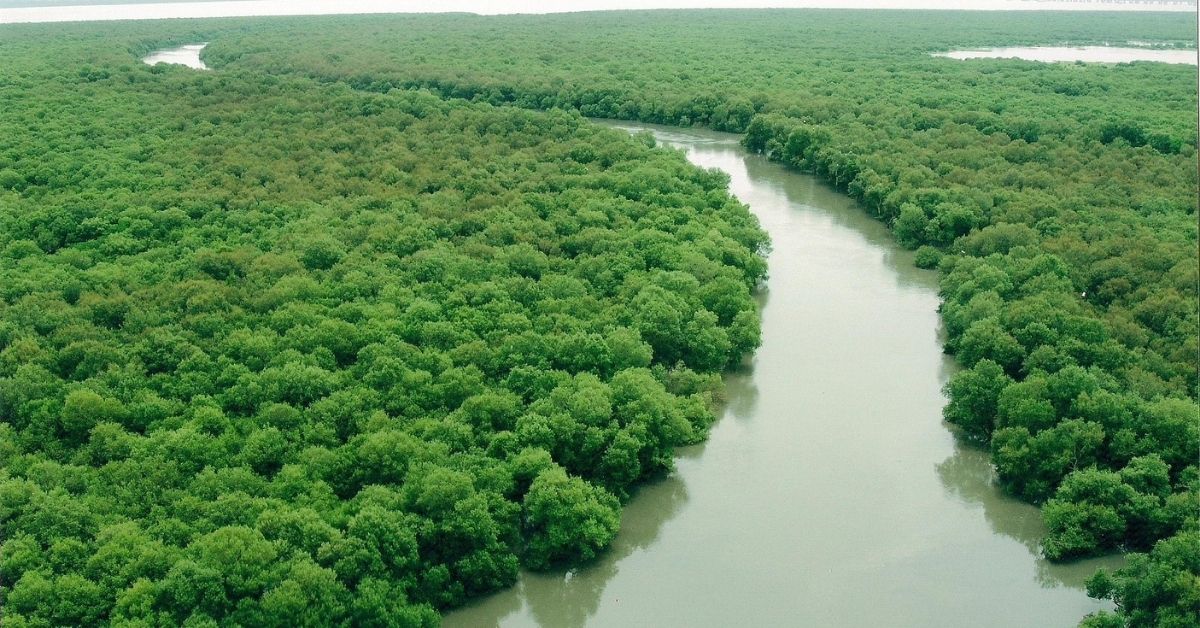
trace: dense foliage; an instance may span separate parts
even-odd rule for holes
[[[1196,116],[1197,90],[1195,68],[1154,63],[1103,65],[933,58],[929,51],[988,45],[1087,43],[1139,40],[1195,47],[1195,17],[1174,15],[905,13],[760,11],[756,12],[668,12],[501,18],[343,19],[286,41],[267,32],[218,39],[208,58],[216,64],[308,76],[371,91],[424,87],[442,94],[534,108],[571,107],[588,115],[745,131],[745,145],[794,167],[822,175],[892,227],[899,242],[919,250],[918,263],[941,269],[948,349],[965,368],[949,383],[945,419],[991,448],[1000,482],[1010,493],[1044,506],[1046,557],[1068,559],[1117,550],[1149,550],[1157,541],[1197,528],[1200,436],[1197,384],[1198,321]],[[1193,572],[1183,604],[1199,613],[1200,576]],[[1172,547],[1200,554],[1195,535],[1183,534]]]
[[[1142,550],[1198,523],[1200,412],[1195,401],[1198,346],[1198,262],[1196,258],[1196,83],[1194,67],[1145,63],[1100,65],[930,58],[929,50],[1008,44],[1146,41],[1194,46],[1195,18],[1157,14],[779,12],[665,12],[524,18],[342,19],[343,29],[355,28],[354,46],[338,46],[344,31],[328,23],[288,42],[267,32],[218,40],[208,57],[217,64],[315,77],[376,91],[423,86],[444,95],[537,108],[569,107],[587,114],[746,132],[745,144],[791,166],[823,175],[891,227],[902,244],[919,248],[918,263],[941,269],[948,348],[965,368],[949,384],[946,418],[967,436],[990,445],[1003,488],[1045,507],[1045,555],[1058,560],[1120,549]]]
[[[1083,628],[1119,628],[1125,626],[1156,626],[1164,628],[1187,628],[1195,626],[1200,608],[1200,589],[1197,582],[1200,571],[1200,554],[1195,550],[1200,543],[1199,532],[1191,530],[1156,543],[1149,555],[1139,553],[1130,555],[1128,564],[1112,573],[1102,569],[1088,581],[1088,592],[1094,597],[1112,599],[1117,605],[1117,613],[1102,612],[1085,618]]]
[[[727,194],[725,175],[694,168],[680,154],[652,149],[652,139],[594,127],[576,114],[501,109],[413,92],[379,95],[254,72],[209,73],[137,63],[106,27],[88,27],[78,39],[41,40],[34,28],[0,38],[0,398],[0,560],[5,625],[437,625],[439,610],[514,582],[519,564],[540,567],[589,559],[608,545],[618,528],[620,503],[637,482],[671,467],[673,447],[704,438],[720,383],[716,373],[758,345],[758,315],[750,292],[763,276],[765,235],[745,207]]]
[[[418,445],[445,438],[455,420],[504,446],[479,443],[485,457],[505,461],[522,527],[513,533],[499,507],[489,506],[500,545],[519,537],[518,553],[531,565],[589,557],[612,531],[613,495],[670,459],[657,445],[686,441],[708,420],[702,397],[714,384],[704,376],[754,344],[754,316],[744,290],[761,274],[754,226],[731,220],[729,209],[719,214],[732,231],[678,256],[671,236],[699,242],[696,232],[671,227],[713,218],[690,215],[709,195],[724,199],[712,177],[678,165],[649,173],[633,165],[650,154],[629,154],[625,161],[604,158],[614,141],[600,134],[576,154],[549,142],[511,149],[534,164],[515,172],[469,147],[506,145],[502,135],[422,131],[455,148],[431,149],[402,126],[413,145],[394,173],[373,157],[376,135],[333,131],[318,159],[305,159],[285,180],[273,168],[308,148],[256,128],[298,129],[301,111],[318,119],[379,115],[382,102],[466,114],[555,121],[591,138],[572,116],[527,117],[453,105],[404,93],[416,88],[447,98],[745,132],[747,145],[793,167],[817,172],[891,226],[900,242],[918,249],[918,263],[941,269],[947,347],[964,367],[947,386],[946,420],[991,448],[1001,484],[1016,496],[1044,505],[1046,555],[1057,560],[1122,549],[1150,551],[1092,588],[1118,602],[1118,613],[1088,621],[1169,625],[1199,610],[1195,68],[1151,63],[1049,65],[1015,60],[948,60],[927,52],[972,46],[1143,41],[1195,46],[1195,16],[1150,14],[763,11],[650,12],[529,17],[401,16],[225,21],[107,27],[134,55],[164,43],[211,40],[205,58],[221,78],[178,78],[175,71],[121,68],[127,60],[81,48],[54,61],[6,64],[3,84],[11,94],[34,86],[47,75],[88,84],[85,89],[159,90],[147,75],[180,81],[197,111],[169,122],[149,106],[130,127],[197,146],[189,161],[164,162],[141,144],[109,147],[99,163],[119,163],[110,173],[81,159],[56,171],[4,145],[9,163],[0,163],[0,183],[25,203],[27,189],[87,177],[88,203],[61,203],[42,220],[62,225],[51,229],[26,216],[29,204],[9,214],[18,284],[35,286],[61,277],[35,264],[65,254],[75,269],[109,258],[90,251],[75,262],[77,248],[126,234],[102,255],[165,255],[133,248],[157,228],[149,215],[99,223],[90,197],[120,186],[90,182],[97,172],[147,186],[144,168],[229,164],[220,180],[188,181],[191,200],[150,206],[154,212],[225,198],[221,211],[264,211],[243,199],[287,199],[270,219],[253,213],[229,232],[204,231],[188,261],[204,276],[185,297],[138,292],[163,278],[61,289],[62,306],[34,300],[22,321],[85,308],[99,338],[78,331],[75,320],[14,328],[5,351],[64,352],[74,343],[107,343],[117,351],[133,351],[125,331],[133,304],[176,303],[175,319],[205,326],[174,331],[220,366],[203,367],[141,337],[137,357],[151,381],[175,382],[157,397],[208,384],[203,395],[248,438],[240,420],[275,429],[283,439],[326,421],[358,425],[358,432],[336,428],[334,441],[319,446],[342,457],[384,420],[399,420]],[[570,381],[541,377],[496,358],[512,356],[476,326],[508,320],[490,313],[467,320],[449,317],[460,305],[479,308],[478,295],[450,297],[453,285],[422,292],[439,274],[463,267],[440,257],[462,255],[504,265],[510,283],[496,281],[498,292],[528,308],[522,286],[531,281],[567,303],[552,313],[524,314],[533,327],[503,328],[503,338],[550,338],[519,355],[545,357],[535,368],[573,374]],[[360,282],[326,275],[372,259],[340,228],[350,218],[394,211],[372,191],[384,181],[424,200],[405,205],[405,215],[448,223],[400,225],[392,242],[434,242],[432,250],[392,245],[411,291],[366,290],[355,297],[373,306],[400,301],[376,317],[342,314],[344,292]],[[593,416],[569,404],[603,385],[619,425],[623,376],[660,388],[692,429],[631,434],[646,455],[629,454],[623,435],[605,432],[603,460],[592,450]],[[503,398],[467,402],[463,394],[429,401],[372,384],[364,366],[383,336],[448,357],[448,369],[403,355],[404,375],[464,372],[465,388],[480,382]],[[541,184],[548,171],[568,182],[519,199],[549,228],[504,255],[446,248],[486,234],[491,223],[454,222],[459,209],[482,195],[506,204],[519,180]],[[190,300],[224,299],[240,316],[316,301],[365,338],[340,349],[291,329],[311,328],[338,340],[355,337],[347,327],[322,330],[324,310],[284,324],[238,322],[238,340],[221,343],[215,329],[232,314],[188,310]],[[90,426],[68,428],[76,416],[106,416],[99,410],[66,410],[68,387],[33,389],[21,401],[66,418],[47,443],[23,444],[63,465]],[[94,382],[107,364],[96,344],[78,346],[44,367],[50,378]],[[625,216],[637,216],[619,240],[598,238],[588,194],[615,194]],[[256,90],[314,90],[340,104],[276,107],[279,118],[263,118],[245,99],[265,98]],[[371,389],[380,399],[331,405],[359,408],[376,419],[320,418],[322,396]],[[395,502],[377,501],[419,517],[434,517],[404,495],[420,480],[400,475],[354,481],[403,485]],[[289,362],[330,373],[331,384],[294,398],[285,383],[316,372],[286,373]],[[272,422],[262,408],[228,405],[229,394],[287,404],[304,418]],[[629,182],[579,183],[570,168],[624,167]],[[463,574],[498,573],[444,559],[466,595],[503,582],[494,577],[486,587]],[[331,524],[341,534],[360,499],[324,477],[341,503]],[[205,381],[208,369],[224,368],[221,358],[242,365],[260,388],[237,388],[240,375]],[[51,141],[80,143],[107,128],[83,118]],[[475,479],[474,491],[486,493],[482,463],[435,463]],[[323,458],[292,458],[277,471],[341,468]],[[108,388],[73,403],[133,405]],[[1174,584],[1153,596],[1134,585],[1149,573]],[[421,581],[404,591],[413,601],[443,605]],[[211,134],[226,124],[248,130],[234,142]],[[229,464],[269,475],[274,469],[244,457]],[[635,289],[626,290],[629,264],[608,256],[634,256]],[[421,532],[414,532],[423,570],[431,560]],[[274,342],[258,353],[228,347],[256,346],[262,333]],[[154,423],[146,438],[188,426]],[[12,30],[33,42],[51,27]],[[545,275],[577,278],[586,295]],[[6,134],[32,141],[25,121]],[[339,167],[314,171],[305,164],[333,160]],[[212,283],[247,291],[235,296],[208,287]],[[403,450],[408,440],[362,450]],[[400,391],[431,389],[406,378]],[[316,283],[277,283],[292,273]],[[25,467],[12,464],[13,477],[29,482]],[[166,421],[204,404],[191,400]],[[269,243],[244,243],[253,237],[278,237]]]

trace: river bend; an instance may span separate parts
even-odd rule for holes
[[[683,149],[693,163],[729,173],[732,193],[749,205],[771,236],[770,279],[761,295],[763,344],[748,368],[727,375],[728,404],[705,444],[680,451],[675,474],[643,488],[625,508],[621,532],[608,554],[592,565],[565,573],[523,574],[518,585],[446,616],[444,626],[894,626],[1070,626],[1107,604],[1087,597],[1081,583],[1097,566],[1119,560],[1112,558],[1055,566],[1037,558],[1037,540],[1044,531],[1037,508],[1003,496],[995,486],[986,453],[958,445],[939,417],[945,401],[941,388],[955,365],[941,350],[936,273],[915,269],[911,253],[898,249],[887,230],[847,198],[814,179],[745,152],[734,135],[698,130],[607,122],[620,129],[651,129],[661,144]]]

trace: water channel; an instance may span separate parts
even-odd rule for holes
[[[770,279],[761,295],[764,343],[748,367],[727,376],[728,404],[707,443],[680,451],[675,474],[643,488],[625,508],[621,531],[611,551],[594,564],[566,573],[523,574],[518,585],[446,616],[445,627],[571,626],[1074,626],[1084,614],[1107,606],[1086,596],[1082,581],[1100,565],[1115,566],[1119,557],[1055,566],[1037,558],[1037,542],[1044,530],[1037,509],[1003,496],[995,486],[986,453],[959,445],[940,420],[942,386],[955,367],[941,351],[936,274],[914,268],[911,254],[898,248],[885,228],[847,198],[807,175],[792,172],[744,150],[732,134],[608,122],[619,129],[652,131],[661,144],[683,149],[693,163],[729,173],[732,192],[749,205],[771,235]]]

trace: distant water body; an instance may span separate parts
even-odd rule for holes
[[[482,0],[446,0],[439,2],[404,0],[236,0],[230,1],[127,4],[118,5],[48,6],[0,8],[0,23],[19,23],[266,16],[395,13],[467,12],[489,15],[500,14],[537,14],[597,10],[691,8],[811,8],[1020,10],[1195,11],[1195,4],[1175,2],[1099,2],[1047,0],[863,0],[720,1],[686,0],[577,0],[554,2],[543,0],[516,0],[505,2]]]
[[[155,65],[159,63],[163,63],[184,65],[193,69],[206,70],[210,69],[200,60],[200,52],[208,43],[204,43],[184,45],[179,47],[154,51],[143,58],[143,62],[149,65]]]
[[[1072,62],[1077,61],[1103,63],[1117,63],[1137,61],[1153,61],[1165,63],[1197,65],[1197,50],[1173,50],[1121,47],[1095,46],[1085,47],[1009,47],[975,50],[959,50],[947,52],[933,53],[933,56],[947,57],[960,60],[984,58],[1016,58],[1044,62]]]

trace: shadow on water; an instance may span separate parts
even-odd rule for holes
[[[749,421],[755,417],[759,396],[758,389],[755,384],[752,371],[748,369],[740,369],[727,374],[724,379],[726,401],[724,414],[740,421]]]
[[[835,224],[854,231],[872,246],[873,251],[882,256],[884,263],[893,270],[900,288],[917,287],[937,289],[937,276],[935,272],[917,268],[913,262],[914,252],[898,247],[892,234],[885,224],[874,218],[855,200],[813,175],[786,169],[781,165],[761,155],[748,154],[744,158],[747,173],[757,186],[768,189],[793,203],[816,209]],[[785,172],[787,177],[780,177],[781,172]]]
[[[1118,554],[1065,563],[1053,563],[1041,557],[1040,543],[1046,532],[1039,508],[1004,494],[998,486],[988,451],[955,438],[952,456],[936,465],[936,473],[946,492],[964,503],[980,507],[989,526],[995,533],[1019,542],[1036,560],[1036,580],[1044,588],[1064,587],[1082,590],[1088,577],[1101,567],[1114,569],[1124,564],[1124,557]],[[833,223],[854,231],[881,254],[883,263],[894,271],[898,287],[938,290],[938,273],[915,268],[914,252],[898,247],[890,231],[883,223],[869,215],[858,202],[814,176],[789,170],[781,177],[782,166],[761,155],[744,154],[743,159],[747,174],[757,187],[767,189],[795,204],[814,208]],[[700,131],[705,137],[698,139],[693,131],[665,131],[653,126],[660,141],[710,147],[739,145],[738,136]],[[729,377],[731,412],[738,419],[751,419],[757,400],[757,391],[739,391],[737,377]],[[939,382],[943,386],[959,368],[951,356],[942,355],[938,371]],[[945,331],[938,316],[937,336],[940,345],[945,342]],[[622,127],[636,132],[641,126]]]
[[[1038,509],[1003,495],[996,487],[987,452],[957,443],[939,419],[945,400],[941,388],[957,367],[942,351],[936,273],[915,268],[911,252],[897,247],[887,228],[828,185],[741,150],[734,135],[650,126],[662,145],[683,150],[694,164],[727,170],[733,192],[754,211],[773,238],[770,284],[756,295],[762,312],[764,345],[750,361],[725,375],[726,404],[708,442],[676,451],[677,473],[644,486],[624,508],[621,531],[610,550],[595,563],[566,573],[522,573],[519,585],[446,615],[444,626],[623,626],[826,625],[955,626],[1073,625],[1085,614],[1109,606],[1083,595],[1082,583],[1098,566],[1115,564],[1119,557],[1062,565],[1041,560],[1038,543],[1044,531]],[[649,126],[616,123],[609,126],[636,131]]]
[[[1125,563],[1124,555],[1116,554],[1062,563],[1054,563],[1042,557],[1040,543],[1047,531],[1039,509],[1006,494],[998,485],[995,470],[991,463],[990,454],[984,446],[966,441],[954,434],[954,454],[936,465],[936,473],[946,492],[964,503],[981,508],[985,519],[995,533],[1019,542],[1035,559],[1037,583],[1046,588],[1066,587],[1083,590],[1087,580],[1099,568],[1117,569]],[[943,386],[960,368],[951,356],[944,355],[939,372],[939,378]],[[945,331],[939,322],[938,336],[940,343],[945,341]],[[945,428],[953,434],[955,429],[947,424]]]
[[[538,625],[568,628],[581,628],[597,610],[607,584],[619,571],[619,565],[623,559],[654,544],[664,523],[671,519],[688,500],[686,484],[675,474],[653,481],[640,488],[623,510],[620,533],[608,551],[594,563],[565,572],[522,572],[519,584],[513,588],[481,599],[447,616],[444,626],[499,626],[506,617],[524,608]],[[704,448],[702,444],[679,450],[679,458],[697,458]]]
[[[640,487],[624,507],[620,531],[613,544],[597,561],[565,572],[560,571],[540,572],[523,571],[517,586],[481,599],[458,610],[447,617],[444,626],[499,627],[506,617],[523,610],[539,625],[569,628],[582,628],[596,612],[608,583],[618,574],[622,560],[654,545],[664,525],[674,517],[688,501],[688,486],[678,474],[672,473]],[[752,359],[727,372],[725,378],[726,401],[716,415],[742,421],[754,418],[758,396]],[[708,442],[676,449],[676,463],[701,459]]]
[[[621,535],[611,550],[611,554],[595,565],[563,575],[536,576],[527,581],[525,595],[533,615],[542,626],[582,627],[590,616],[595,613],[607,583],[617,574],[619,562],[624,558],[654,544],[664,523],[672,517],[687,500],[687,487],[678,477],[670,476],[644,488],[638,494],[644,503],[655,503],[657,508],[629,508],[623,518]]]
[[[954,455],[937,465],[936,472],[946,491],[966,503],[982,508],[985,519],[996,533],[1018,541],[1036,558],[1036,574],[1038,582],[1045,588],[1069,587],[1082,590],[1087,579],[1099,568],[1116,569],[1124,564],[1124,557],[1118,554],[1064,563],[1053,563],[1041,557],[1040,543],[1046,532],[1039,508],[1003,494],[996,484],[995,474],[986,450],[968,443],[957,442]]]

